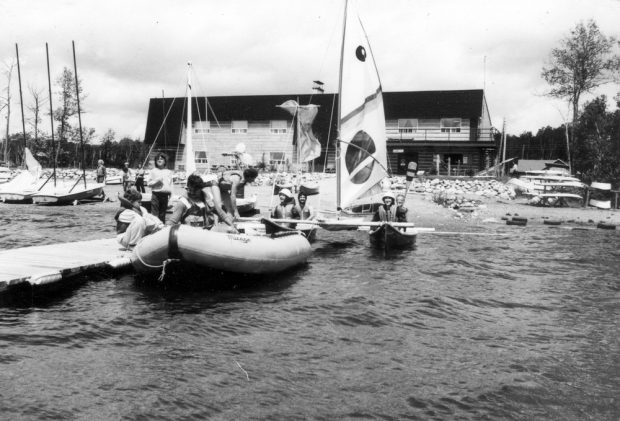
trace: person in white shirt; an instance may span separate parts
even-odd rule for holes
[[[160,153],[156,156],[155,163],[155,167],[150,171],[147,186],[152,189],[151,204],[151,214],[157,216],[165,224],[165,217],[169,199],[172,192],[172,188],[173,176],[172,171],[166,168],[167,164],[167,158],[165,154]]]

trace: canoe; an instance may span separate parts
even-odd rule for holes
[[[319,194],[319,184],[316,182],[305,182],[300,185],[299,190],[300,193],[304,193],[307,196],[315,195]]]
[[[107,185],[119,185],[123,183],[122,176],[109,176],[111,177],[107,177],[105,183]]]
[[[526,226],[527,224],[527,219],[515,219],[513,218],[512,220],[508,220],[506,221],[506,225],[521,226]]]
[[[306,237],[309,242],[313,242],[316,238],[317,225],[311,224],[305,224],[300,221],[300,223],[296,224],[295,228],[291,228],[267,218],[263,218],[260,222],[264,225],[266,234],[272,234],[282,232],[299,231]]]
[[[416,240],[417,232],[414,228],[407,231],[402,231],[387,222],[374,229],[369,231],[369,237],[371,245],[386,249],[397,249],[410,247],[414,245]]]
[[[597,228],[601,229],[614,230],[616,229],[616,225],[610,223],[600,222],[597,224]]]
[[[174,225],[145,237],[135,246],[132,262],[137,272],[142,273],[162,271],[163,263],[169,259],[176,259],[183,263],[231,273],[240,273],[254,275],[277,273],[306,262],[312,251],[308,240],[297,231],[277,234],[270,236],[235,234],[205,230],[201,228],[184,225]]]

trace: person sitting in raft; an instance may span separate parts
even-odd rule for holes
[[[208,206],[210,216],[214,221],[214,225],[220,222],[222,222],[227,225],[226,232],[237,233],[238,232],[234,224],[234,219],[232,215],[226,212],[223,206],[220,190],[218,184],[218,180],[216,174],[206,174],[201,177],[203,181],[203,187],[202,191],[205,202]]]
[[[123,194],[122,198],[119,193],[119,199],[121,207],[115,216],[117,236],[117,241],[124,247],[131,250],[138,242],[144,236],[157,231],[164,227],[159,219],[149,214],[147,210],[140,206],[142,194],[132,187]]]
[[[294,210],[295,206],[294,199],[293,195],[289,189],[285,188],[280,190],[279,194],[280,203],[273,209],[271,213],[271,217],[275,219],[300,219],[294,217]],[[290,228],[294,228],[296,224],[292,223],[281,224]]]
[[[172,214],[165,223],[166,226],[181,224],[206,228],[210,228],[213,224],[213,219],[209,220],[207,214],[208,208],[203,196],[202,189],[204,185],[201,177],[196,174],[190,174],[187,180],[185,191],[179,198],[178,202],[176,202],[173,208]]]
[[[247,184],[254,182],[258,175],[258,171],[253,168],[249,168],[242,171],[228,171],[221,174],[218,185],[224,206],[229,213],[235,218],[240,218],[236,202],[236,198],[244,198],[244,189]]]
[[[147,183],[147,186],[151,187],[152,191],[151,206],[151,214],[157,216],[165,224],[165,217],[169,199],[172,192],[173,173],[166,168],[167,162],[166,154],[160,153],[156,156],[155,164],[155,168],[151,169]]]
[[[307,204],[307,195],[301,191],[298,195],[297,203],[294,207],[292,212],[295,219],[306,220],[312,220],[316,219],[316,213],[313,207]]]
[[[383,203],[378,209],[375,213],[372,220],[374,222],[380,221],[381,222],[396,222],[396,214],[395,197],[392,192],[386,192],[382,198]]]

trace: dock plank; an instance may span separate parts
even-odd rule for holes
[[[92,269],[107,267],[113,262],[115,268],[130,266],[132,252],[123,249],[113,237],[107,239],[72,242],[4,250],[0,250],[0,293],[8,288],[25,282],[34,285],[57,283],[61,283],[71,276],[82,273]]]

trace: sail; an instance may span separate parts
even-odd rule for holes
[[[35,180],[39,178],[42,170],[41,166],[37,160],[34,157],[28,147],[24,149],[25,155],[25,162],[27,169]]]
[[[187,102],[187,117],[185,151],[185,171],[188,176],[196,171],[195,156],[194,157],[193,147],[192,130],[193,132],[192,121],[192,97],[191,88],[192,90],[191,81],[191,63],[188,63]]]
[[[297,114],[297,143],[300,153],[300,162],[305,162],[310,161],[320,156],[321,152],[321,147],[320,143],[312,131],[312,124],[318,112],[318,105],[311,104],[305,105],[299,105],[295,100],[289,100],[279,106],[285,109],[294,116]]]
[[[351,10],[347,13],[345,8],[345,23],[341,62],[340,88],[339,127],[340,152],[338,165],[339,193],[337,206],[344,209],[357,199],[369,196],[380,191],[380,182],[387,174],[387,157],[385,119],[381,84],[372,53],[367,37],[356,12]]]

